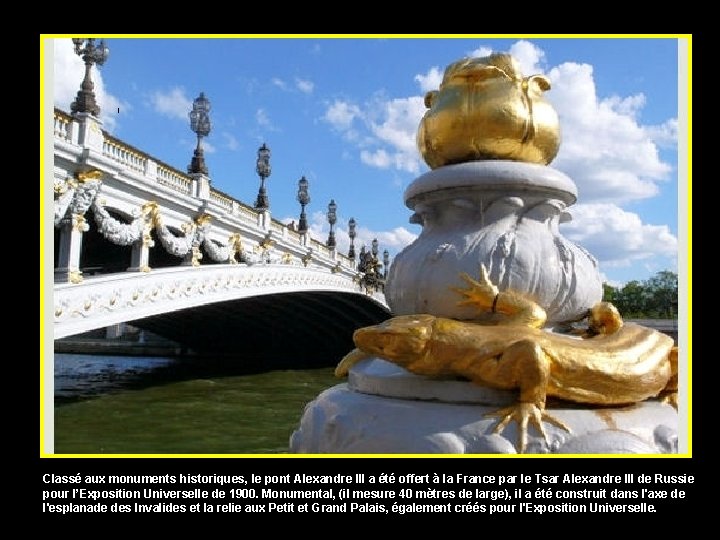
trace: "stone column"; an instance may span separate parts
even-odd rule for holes
[[[60,235],[58,259],[58,266],[55,270],[55,282],[61,282],[80,283],[83,279],[80,269],[80,259],[83,235],[89,228],[83,215],[76,213],[67,218],[64,218],[60,226]]]
[[[132,245],[131,260],[131,264],[127,271],[144,272],[148,272],[152,269],[149,266],[149,248],[155,245],[148,233],[147,237],[144,233],[143,237]]]
[[[73,116],[78,125],[78,133],[77,142],[83,147],[102,154],[103,148],[104,137],[102,133],[102,122],[98,119],[89,113],[84,113],[80,112],[73,115]]]
[[[210,199],[211,181],[209,177],[201,173],[192,173],[188,175],[196,181],[197,188],[196,197],[201,200],[206,201]]]
[[[264,230],[270,230],[271,226],[272,219],[271,218],[271,214],[269,209],[258,210],[258,226]]]

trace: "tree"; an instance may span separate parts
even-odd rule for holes
[[[677,318],[678,306],[678,277],[675,273],[668,271],[657,272],[655,276],[647,281],[648,294],[650,295],[652,311],[657,313],[659,318]]]
[[[677,318],[678,312],[678,276],[673,272],[665,270],[658,273],[648,280],[641,282],[635,280],[627,283],[620,289],[607,284],[603,284],[603,300],[611,302],[617,307],[624,318]]]

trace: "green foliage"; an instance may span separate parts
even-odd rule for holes
[[[643,282],[635,281],[630,281],[621,288],[617,288],[607,284],[603,284],[603,300],[611,302],[616,306],[624,318],[673,319],[677,319],[678,313],[678,275],[668,270],[659,272],[649,279]]]

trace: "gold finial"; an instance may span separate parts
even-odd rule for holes
[[[420,123],[417,135],[417,145],[427,164],[433,169],[445,165],[477,160],[502,159],[544,164],[550,163],[557,154],[560,143],[560,133],[558,117],[551,105],[542,97],[543,92],[550,89],[550,81],[542,75],[523,77],[518,64],[511,55],[500,53],[481,58],[465,58],[447,66],[439,90],[426,93],[425,102],[428,109]]]

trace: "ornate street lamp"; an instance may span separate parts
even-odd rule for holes
[[[351,217],[348,223],[349,227],[349,231],[348,233],[350,240],[350,245],[348,253],[348,258],[354,261],[355,257],[354,239],[356,238],[356,220]]]
[[[93,83],[90,75],[92,64],[103,65],[109,56],[109,50],[102,39],[96,47],[94,38],[73,38],[75,53],[82,57],[85,63],[85,75],[75,100],[71,105],[71,111],[74,113],[89,113],[97,117],[100,113],[100,109],[96,102]]]
[[[378,240],[374,238],[371,244],[371,250],[373,257],[373,258],[376,262],[379,249],[379,247]]]
[[[389,252],[388,250],[384,250],[383,255],[383,279],[387,279],[389,264],[390,266],[390,259]]]
[[[188,173],[201,173],[207,175],[208,171],[204,158],[204,154],[201,142],[202,137],[208,136],[211,130],[211,124],[209,115],[210,107],[210,101],[205,97],[202,91],[197,99],[193,101],[193,109],[189,114],[191,126],[191,130],[197,134],[197,145],[190,165],[188,168]]]
[[[365,245],[362,245],[359,253],[358,260],[357,270],[363,274],[366,270],[366,249]]]
[[[306,234],[308,230],[307,219],[305,209],[306,205],[310,203],[311,200],[308,191],[308,180],[303,176],[298,183],[298,188],[297,199],[301,206],[301,210],[298,228],[298,232],[301,234]]]
[[[271,154],[270,150],[264,142],[263,145],[258,149],[257,156],[256,172],[261,177],[261,183],[255,205],[255,209],[259,211],[269,209],[270,205],[265,186],[265,182],[271,173],[270,158]]]
[[[328,205],[327,219],[330,226],[330,230],[327,242],[327,247],[333,250],[336,246],[336,243],[334,231],[334,226],[336,222],[337,218],[336,214],[337,206],[333,198]]]

